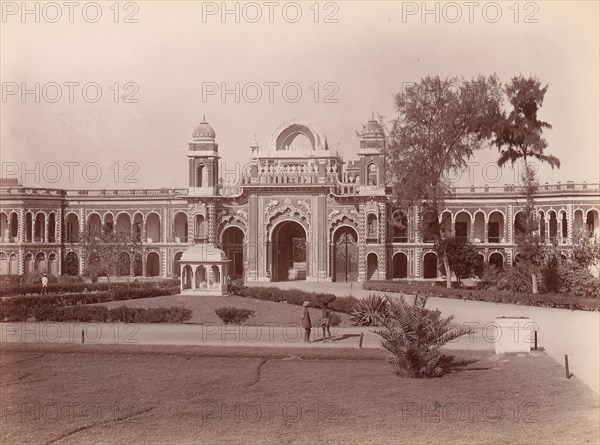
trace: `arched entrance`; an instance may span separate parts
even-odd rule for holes
[[[501,270],[503,269],[504,261],[503,255],[497,252],[493,253],[489,256],[489,262],[490,266],[494,266]],[[517,260],[515,257],[515,261]]]
[[[334,248],[333,257],[334,261],[332,274],[335,282],[354,282],[358,280],[358,249],[357,244],[358,236],[355,230],[347,225],[336,230],[334,237]]]
[[[379,280],[379,274],[378,267],[379,267],[377,254],[372,252],[367,255],[367,280]]]
[[[147,276],[153,277],[160,275],[160,259],[158,253],[154,252],[150,252],[147,256]]]
[[[394,255],[393,259],[392,270],[392,278],[396,279],[401,278],[408,278],[408,260],[406,254],[402,253],[403,252],[399,252]]]
[[[427,279],[430,278],[437,278],[438,274],[437,267],[437,256],[434,252],[429,252],[425,254],[423,261],[423,278]]]
[[[306,233],[302,225],[294,221],[284,221],[273,228],[272,237],[272,259],[271,263],[272,267],[272,281],[281,281],[302,280],[306,279],[307,271],[307,250]]]
[[[244,232],[238,227],[232,226],[227,228],[223,231],[221,240],[222,248],[226,255],[229,261],[229,275],[234,279],[239,279],[244,277],[244,263],[243,252]]]
[[[181,263],[180,263],[183,252],[180,251],[175,254],[173,260],[173,275],[178,278],[181,276]]]

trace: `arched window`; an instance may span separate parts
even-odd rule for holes
[[[377,238],[377,218],[375,214],[371,213],[370,212],[367,216],[367,238]]]
[[[372,163],[368,165],[368,185],[371,186],[377,186],[378,184],[378,168],[376,164]]]
[[[201,164],[197,166],[196,173],[196,179],[195,186],[198,187],[203,187],[205,178],[204,171],[204,166],[205,165]]]

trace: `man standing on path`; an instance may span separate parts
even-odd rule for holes
[[[48,282],[47,274],[44,274],[41,280],[42,284],[42,286],[41,293],[44,294],[47,292],[47,288]]]
[[[328,305],[328,303],[324,303],[322,311],[321,322],[323,333],[323,342],[332,342],[332,339],[330,329],[330,319],[331,311]]]
[[[306,301],[303,303],[302,324],[303,329],[304,327],[305,333],[304,340],[306,343],[310,343],[311,321],[309,312],[308,308],[310,303],[308,302],[310,301]]]

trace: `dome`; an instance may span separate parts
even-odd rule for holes
[[[381,124],[372,118],[363,128],[362,135],[363,138],[384,138],[385,136],[384,130]]]
[[[216,135],[214,130],[204,119],[195,129],[192,135],[193,139],[215,139]]]
[[[224,252],[213,244],[205,243],[203,244],[197,244],[184,251],[180,259],[181,263],[191,262],[214,263],[221,263],[229,260]]]

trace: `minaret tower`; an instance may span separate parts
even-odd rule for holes
[[[360,173],[361,181],[360,192],[373,195],[385,194],[385,184],[386,170],[385,155],[384,151],[385,147],[385,133],[383,127],[378,121],[374,119],[374,113],[372,117],[365,126],[364,124],[360,140],[360,146],[358,154],[360,161]]]
[[[192,140],[189,144],[189,149],[188,153],[189,161],[189,194],[192,196],[215,196],[218,192],[218,162],[220,158],[218,151],[218,145],[215,141],[215,131],[203,118],[202,122],[198,124],[192,135]]]

